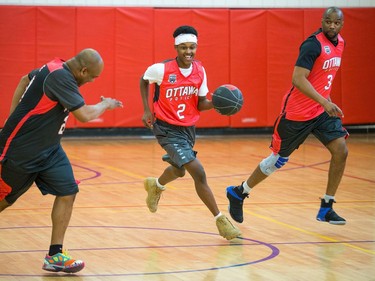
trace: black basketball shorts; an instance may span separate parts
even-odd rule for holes
[[[286,119],[284,115],[279,116],[275,123],[271,146],[270,146],[273,152],[278,154],[283,157],[287,157],[303,143],[310,134],[313,134],[323,145],[327,145],[332,140],[342,137],[346,137],[349,135],[345,128],[342,125],[341,119],[338,117],[330,117],[325,111],[322,114],[311,120],[305,121],[294,121]]]
[[[79,191],[77,183],[76,183],[71,165],[64,151],[60,148],[51,163],[43,170],[36,172],[29,173],[23,170],[21,170],[15,165],[6,160],[2,163],[1,172],[1,178],[4,183],[11,188],[10,193],[5,196],[5,200],[11,205],[35,183],[43,195],[49,194],[57,196],[63,196],[75,194]]]

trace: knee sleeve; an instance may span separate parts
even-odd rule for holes
[[[271,153],[271,155],[261,161],[259,165],[261,170],[264,174],[268,176],[274,172],[275,171],[279,169],[283,166],[285,165],[289,158],[290,157],[282,157],[278,154],[274,155],[276,154]]]

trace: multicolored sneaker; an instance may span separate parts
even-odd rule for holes
[[[331,224],[338,225],[344,225],[346,224],[346,220],[338,215],[333,209],[332,207],[333,203],[337,203],[332,199],[331,198],[327,204],[324,199],[321,199],[321,206],[318,213],[316,218],[318,221],[327,222]]]
[[[219,233],[220,235],[228,240],[234,239],[235,238],[241,235],[241,231],[235,226],[231,223],[225,215],[221,215],[216,221],[216,225],[219,231]]]
[[[85,265],[84,261],[72,259],[67,253],[65,250],[64,253],[58,253],[52,256],[46,255],[42,269],[47,271],[56,272],[60,272],[60,271],[68,273],[75,273],[83,269]]]
[[[160,199],[161,193],[167,188],[159,188],[156,183],[156,178],[149,177],[144,180],[144,187],[148,194],[148,195],[146,199],[146,203],[151,213],[152,211],[153,213],[157,211],[158,203]]]
[[[243,193],[243,189],[242,185],[238,186],[230,186],[226,188],[226,195],[229,201],[229,204],[228,209],[232,219],[239,223],[243,223],[243,202],[245,198],[249,197],[249,194],[245,193]]]

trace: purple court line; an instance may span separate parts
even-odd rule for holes
[[[237,238],[239,239],[252,242],[253,243],[241,244],[215,245],[208,245],[209,246],[229,246],[227,247],[238,246],[261,245],[270,249],[271,253],[266,257],[256,260],[243,263],[229,265],[225,266],[196,269],[156,272],[142,272],[118,274],[114,273],[110,274],[77,274],[75,275],[69,274],[69,276],[92,277],[127,276],[161,275],[183,273],[190,273],[208,271],[231,268],[255,264],[272,259],[279,255],[279,249],[271,244],[247,238]],[[215,233],[197,231],[173,229],[140,227],[112,226],[70,226],[70,228],[116,228],[144,230],[159,231],[166,231],[201,234],[219,236]],[[63,276],[58,274],[51,275],[50,272],[48,275],[44,274],[0,274],[0,276],[27,277]],[[116,250],[127,249],[132,249],[143,248],[147,249],[152,248],[172,248],[176,246],[145,246],[146,247],[134,247],[116,248]],[[8,227],[0,228],[0,230],[12,229],[45,228],[50,228],[46,226],[36,226],[32,227]],[[207,245],[190,245],[191,246],[177,246],[178,247],[207,247]],[[93,251],[98,249],[92,248],[90,249],[74,249],[77,250],[88,250]],[[34,252],[39,250],[35,250],[33,251],[13,251],[16,252]],[[11,253],[11,251],[1,252],[0,250],[0,254],[5,253]],[[104,250],[103,248],[98,250]]]
[[[101,176],[101,173],[100,172],[87,167],[82,166],[74,164],[71,165],[82,169],[87,170],[94,173],[94,176],[88,177],[89,178],[80,179],[81,182],[88,180],[90,180]]]
[[[320,241],[310,242],[305,241],[303,242],[272,242],[272,245],[296,245],[303,244],[301,245],[327,244],[346,244],[371,243],[375,243],[375,240],[359,240],[355,241],[353,240],[351,241],[324,241],[318,242]]]
[[[285,167],[277,171],[278,172],[285,172],[287,171],[300,169],[311,168],[323,171],[327,171],[324,169],[318,168],[315,166],[319,166],[330,162],[330,160],[326,160],[326,161],[319,162],[308,165],[304,165],[300,164],[290,161],[288,161],[288,164],[292,164],[298,166],[296,167]],[[352,178],[355,179],[372,183],[375,183],[375,180],[360,177],[346,174],[344,172],[344,177]],[[208,175],[208,178],[220,178],[232,176],[244,176],[248,177],[250,175],[247,173],[245,174],[239,174],[225,175],[209,177]],[[254,156],[256,155],[252,155],[250,156]]]
[[[330,162],[330,160],[326,160],[326,161],[319,162],[308,165],[304,165],[294,162],[290,161],[287,163],[295,165],[298,167],[285,167],[282,169],[278,170],[278,172],[284,172],[292,170],[300,169],[311,168],[319,170],[323,170],[325,169],[320,169],[316,167]],[[95,175],[93,176],[88,178],[80,179],[81,182],[93,179],[101,176],[100,172],[87,167],[74,164],[71,165],[74,166],[93,172]],[[343,177],[346,177],[368,182],[373,183],[375,183],[375,180],[360,177],[346,174],[344,173]],[[246,176],[246,178],[249,174],[247,173],[245,174],[233,174],[229,175],[213,176],[208,176],[208,178],[223,178],[231,176]],[[137,180],[134,181],[122,182],[105,183],[108,184],[120,184],[129,183],[140,182]],[[254,157],[258,158],[262,158],[262,156],[253,154],[248,155]],[[191,180],[186,178],[181,178],[183,179],[178,179],[181,180]],[[97,185],[94,183],[90,184],[93,185]],[[104,183],[100,183],[101,185]]]
[[[315,167],[318,166],[329,163],[331,161],[329,160],[325,160],[327,161],[318,162],[313,164],[307,165],[303,165],[295,162],[289,161],[288,160],[288,164],[292,164],[298,166],[296,167],[285,167],[277,171],[280,172],[292,170],[298,169],[311,168],[319,170],[323,170],[325,169],[320,169]],[[360,177],[346,174],[345,172],[342,176],[355,179],[372,183],[375,183],[375,180]],[[263,159],[263,156],[253,154],[249,154],[249,156],[250,156]],[[246,174],[247,176],[250,174]]]

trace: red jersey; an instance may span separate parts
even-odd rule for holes
[[[341,59],[344,48],[344,39],[338,34],[338,43],[336,47],[321,31],[313,35],[320,44],[320,53],[313,63],[313,66],[309,75],[307,78],[317,92],[325,98],[328,99],[332,88],[332,84],[336,74],[341,64]],[[324,112],[324,108],[319,104],[302,93],[296,87],[292,87],[292,89],[284,96],[282,106],[282,113],[286,114],[286,119],[296,121],[303,121],[310,120],[318,116]]]
[[[186,77],[182,74],[176,60],[174,59],[169,61],[165,62],[164,76],[160,86],[156,85],[154,100],[154,113],[156,118],[171,124],[181,126],[192,126],[197,122],[200,116],[200,112],[198,109],[198,92],[204,78],[204,73],[201,62],[193,61],[192,66],[192,71],[190,75]]]

